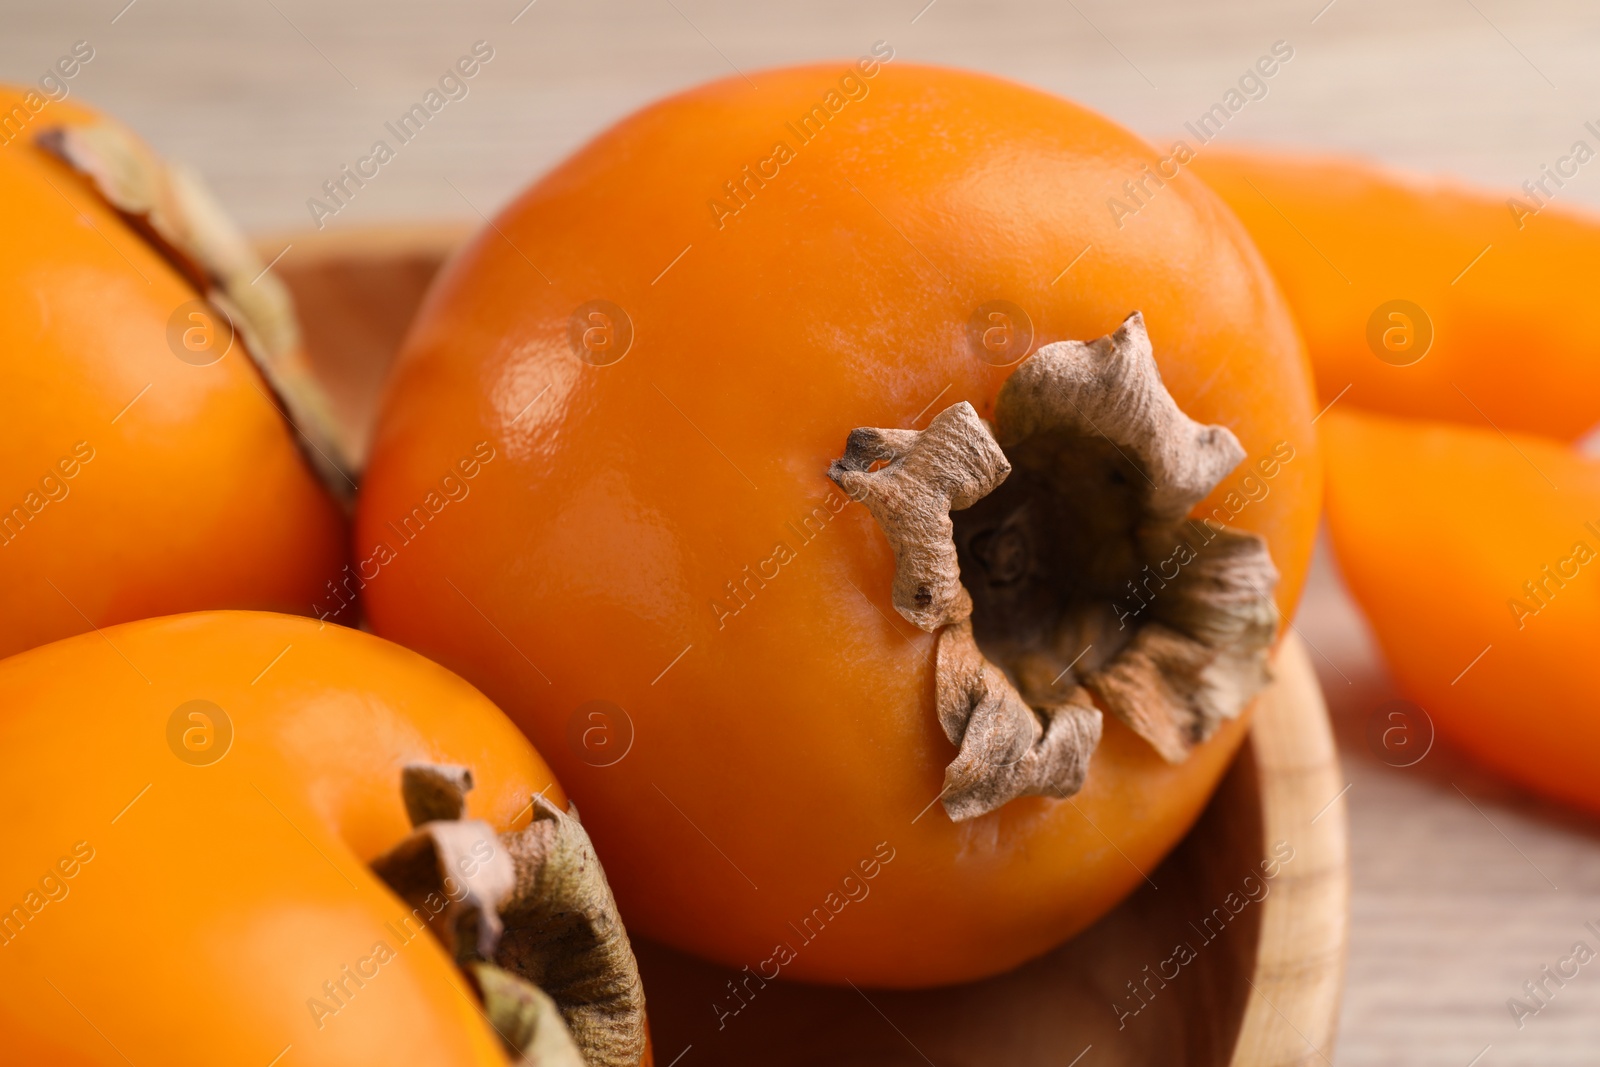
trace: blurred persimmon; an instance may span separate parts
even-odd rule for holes
[[[1287,155],[1263,150],[1210,149],[1198,154],[1192,167],[1239,215],[1277,277],[1306,338],[1322,400],[1384,413],[1499,427],[1574,440],[1600,423],[1600,358],[1596,358],[1600,319],[1592,294],[1600,280],[1600,218],[1560,202],[1562,178],[1545,173],[1520,189],[1494,191],[1451,179],[1410,175],[1349,158]]]
[[[579,800],[631,925],[749,974],[916,987],[992,974],[1042,952],[1113,907],[1189,828],[1240,742],[1280,616],[1295,606],[1318,515],[1321,479],[1305,354],[1286,306],[1240,225],[1201,183],[1160,180],[1161,156],[1123,129],[1066,101],[992,77],[899,64],[883,44],[858,61],[766,72],[695,88],[624,119],[519,197],[442,274],[406,342],[382,412],[358,512],[355,551],[374,630],[439,659],[488,692],[538,744]],[[1154,193],[1119,229],[1105,200],[1130,180]]]
[[[117,124],[72,103],[45,100],[32,91],[0,88],[0,109],[15,133],[0,150],[0,210],[6,232],[0,260],[0,613],[0,655],[112,623],[200,608],[258,608],[310,613],[344,562],[344,521],[339,505],[318,479],[313,460],[340,486],[338,446],[304,365],[286,295],[189,174],[166,166]]]
[[[490,702],[462,680],[412,652],[352,629],[267,613],[213,612],[134,622],[42,646],[1,662],[0,795],[15,815],[0,862],[0,1023],[8,1062],[73,1065],[267,1063],[288,1053],[296,1064],[404,1063],[504,1065],[521,1022],[537,1021],[542,1049],[565,1033],[558,1020],[502,1014],[495,993],[529,986],[513,972],[532,966],[556,983],[545,990],[588,1053],[601,1014],[609,1053],[586,1063],[638,1064],[644,1039],[638,976],[593,855],[546,764]],[[614,977],[550,941],[543,908],[563,910],[569,939],[580,922],[609,933],[600,943],[627,956],[627,973]],[[540,897],[539,875],[570,871],[586,865],[594,896]],[[534,1060],[577,1067],[576,1059]]]
[[[1335,408],[1322,420],[1328,463],[1328,524],[1341,572],[1370,622],[1400,689],[1435,721],[1439,732],[1480,761],[1536,793],[1600,814],[1600,715],[1600,681],[1590,669],[1600,608],[1600,464],[1554,441],[1443,422],[1404,420]]]

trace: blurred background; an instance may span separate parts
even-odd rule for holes
[[[708,79],[743,75],[758,83],[764,66],[857,55],[886,40],[899,59],[984,69],[1073,98],[1164,145],[1233,86],[1247,67],[1281,40],[1294,51],[1261,97],[1229,121],[1222,139],[1359,153],[1413,169],[1450,172],[1512,193],[1600,121],[1600,3],[1563,0],[1520,5],[1509,0],[1139,0],[819,0],[735,3],[731,0],[509,0],[440,3],[294,0],[59,0],[0,4],[0,79],[34,84],[81,41],[94,51],[63,91],[118,115],[168,156],[198,169],[239,221],[256,234],[288,234],[315,224],[306,201],[362,154],[478,40],[493,51],[477,75],[326,227],[330,230],[404,221],[475,223],[608,123],[659,96]],[[1367,721],[1394,694],[1366,629],[1322,550],[1296,627],[1312,647],[1343,751],[1352,837],[1352,936],[1339,1046],[1331,1059],[1308,1047],[1304,1063],[1559,1067],[1600,1062],[1600,968],[1587,968],[1520,1030],[1505,1003],[1600,921],[1600,834],[1594,824],[1531,800],[1483,776],[1440,744],[1414,767],[1390,768],[1367,745]],[[1558,192],[1567,204],[1600,204],[1600,176],[1585,170]]]

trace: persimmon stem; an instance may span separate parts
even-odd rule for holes
[[[541,795],[533,797],[530,826],[497,835],[487,823],[464,818],[466,793],[473,787],[469,768],[413,763],[402,770],[402,796],[415,831],[372,864],[374,872],[427,919],[429,928],[471,978],[508,1050],[529,1064],[587,1067],[637,1067],[645,1045],[644,994],[631,946],[594,849],[573,808],[564,811]]]
[[[1197,423],[1180,410],[1160,379],[1142,317],[1136,311],[1112,334],[1096,341],[1049,344],[1021,363],[999,392],[992,430],[965,401],[940,412],[925,431],[856,428],[828,475],[873,513],[896,555],[893,603],[902,616],[937,637],[936,715],[958,754],[946,770],[944,808],[957,821],[991,812],[1019,795],[1069,796],[1082,788],[1106,710],[1123,720],[1169,761],[1179,762],[1226,719],[1238,716],[1269,680],[1268,654],[1278,626],[1272,595],[1278,577],[1263,538],[1207,523],[1187,523],[1188,514],[1242,459],[1245,452],[1229,429]]]
[[[434,820],[458,820],[464,817],[467,794],[474,786],[471,769],[463,766],[423,763],[412,763],[402,768],[402,796],[410,822],[415,827]]]

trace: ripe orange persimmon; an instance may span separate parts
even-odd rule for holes
[[[1440,422],[1401,420],[1335,408],[1322,421],[1328,466],[1328,522],[1341,571],[1373,628],[1401,691],[1427,711],[1441,734],[1485,764],[1532,791],[1600,814],[1600,719],[1594,712],[1600,690],[1592,665],[1600,609],[1600,465],[1553,441]]]
[[[1064,101],[993,77],[894,63],[885,45],[860,61],[767,72],[706,85],[647,108],[602,135],[517,199],[443,273],[406,342],[386,399],[358,512],[356,550],[374,630],[437,657],[491,694],[541,747],[580,802],[631,923],[652,936],[760,974],[907,987],[997,972],[1043,951],[1112,907],[1188,829],[1243,736],[1242,713],[1277,623],[1272,599],[1292,611],[1318,517],[1320,469],[1303,351],[1286,307],[1240,226],[1201,183],[1171,183],[1122,231],[1104,216],[1107,192],[1156,164],[1157,153],[1107,120]],[[1252,552],[1259,569],[1226,583],[1249,616],[1235,702],[1179,711],[1138,704],[1105,676],[1145,619],[1122,631],[1118,619],[1178,606],[1150,567],[1191,592],[1202,570],[1179,540],[1212,536]],[[1003,587],[1040,593],[1042,648],[1020,634],[1013,663],[1004,631],[1034,616],[1007,608]],[[1189,462],[1210,473],[1181,490],[1170,481]],[[1143,416],[1170,421],[1170,438],[1132,425]]]
[[[1477,188],[1455,180],[1411,175],[1346,158],[1221,149],[1199,153],[1192,167],[1237,212],[1280,282],[1308,343],[1319,393],[1326,403],[1346,392],[1339,403],[1385,413],[1456,421],[1576,439],[1600,423],[1600,315],[1591,296],[1600,280],[1600,218],[1554,202],[1561,178],[1539,177],[1540,184],[1506,192]]]
[[[410,651],[354,630],[266,613],[215,612],[129,623],[39,647],[1,662],[0,794],[13,814],[0,869],[0,1024],[7,1062],[61,1065],[224,1062],[502,1064],[509,1062],[470,985],[434,933],[484,891],[484,877],[535,823],[568,822],[563,794],[543,760],[488,700],[461,679]],[[412,833],[407,811],[420,830],[464,833],[471,861],[437,891],[452,902],[397,897],[368,867]],[[466,787],[464,821],[436,793],[401,793],[411,769],[455,774],[450,806]],[[508,910],[504,939],[520,936]]]
[[[44,102],[36,93],[0,88],[7,142],[0,146],[0,211],[6,236],[0,251],[0,640],[0,655],[112,623],[198,608],[257,608],[307,612],[343,563],[344,518],[303,455],[269,385],[246,352],[246,305],[233,310],[236,329],[212,302],[220,291],[271,304],[277,281],[269,274],[249,288],[251,262],[240,237],[201,205],[192,180],[167,171],[118,126],[71,102]],[[106,172],[140,177],[130,188],[109,187],[128,205],[149,196],[151,211],[118,211],[96,183],[61,158],[70,154],[87,166],[96,144],[139,165]],[[283,372],[295,374],[293,321],[247,339],[261,349],[284,350]],[[187,251],[159,245],[155,223],[171,235],[197,240]],[[301,394],[315,394],[301,376],[294,383]]]

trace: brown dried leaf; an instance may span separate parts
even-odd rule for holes
[[[514,1044],[526,1064],[566,1065],[560,1043],[543,1016],[542,996],[560,1012],[557,1021],[588,1067],[637,1067],[645,1045],[645,1001],[632,947],[595,851],[573,808],[565,812],[541,794],[531,798],[532,819],[526,828],[497,835],[487,823],[460,818],[473,780],[468,767],[413,762],[402,769],[402,796],[416,831],[372,864],[373,871],[422,915],[431,915],[429,927],[460,965],[476,978],[494,1022],[496,1009],[508,1014],[495,1024],[509,1042],[513,1031],[538,1042],[538,1049]],[[490,992],[500,999],[497,1007],[488,1004]]]
[[[414,827],[433,820],[456,820],[463,817],[466,806],[466,794],[472,790],[474,783],[470,769],[462,766],[425,763],[412,763],[402,768],[402,798],[406,806],[408,817]]]
[[[476,820],[427,821],[393,849],[373,861],[370,867],[387,885],[422,914],[433,914],[428,925],[449,953],[459,961],[492,957],[501,936],[500,908],[516,887],[517,871],[510,854],[488,823]]]
[[[506,927],[494,962],[530,981],[552,996],[590,1067],[636,1067],[643,1052],[645,1038],[643,990],[631,946],[591,842],[573,807],[565,812],[542,796],[534,798],[534,818],[526,829],[502,837],[516,865],[516,888],[501,910]]]
[[[1121,550],[1097,553],[1110,576],[1129,560],[1157,561],[1174,548],[1187,515],[1244,457],[1244,449],[1226,427],[1198,424],[1180,410],[1161,380],[1142,318],[1136,311],[1113,334],[1091,342],[1061,342],[1044,347],[1020,365],[998,394],[994,434],[965,401],[938,414],[925,431],[857,428],[828,475],[873,513],[895,553],[894,604],[901,614],[926,631],[939,633],[935,694],[939,723],[960,752],[946,770],[944,805],[953,820],[972,818],[1022,795],[1070,796],[1081,788],[1102,728],[1096,698],[1170,760],[1179,761],[1224,720],[1238,715],[1269,681],[1268,652],[1276,634],[1275,571],[1263,538],[1208,526],[1192,559],[1163,588],[1149,619],[1130,636],[1109,632],[1110,605],[1096,602],[1075,617],[1057,603],[1000,642],[1005,668],[984,657],[971,628],[973,600],[963,585],[950,512],[970,508],[1003,483],[1013,466],[1004,449],[1044,439],[1107,456],[1144,480],[1127,520]],[[1031,576],[1029,553],[1053,549],[1030,542],[1025,506],[996,528],[1016,543],[1016,575]],[[1088,635],[1113,646],[1086,663],[1058,694],[1057,685],[1076,663],[1061,652]],[[1059,452],[1048,457],[1040,485],[1059,486]],[[1039,598],[1015,601],[1041,611]],[[991,580],[1012,582],[1010,571]]]
[[[927,633],[971,615],[971,601],[961,583],[949,512],[969,507],[1005,480],[1011,466],[971,405],[963,401],[939,413],[924,431],[859,428],[849,434],[844,455],[829,468],[829,477],[847,493],[867,506],[888,538],[897,560],[892,599],[898,613]]]

